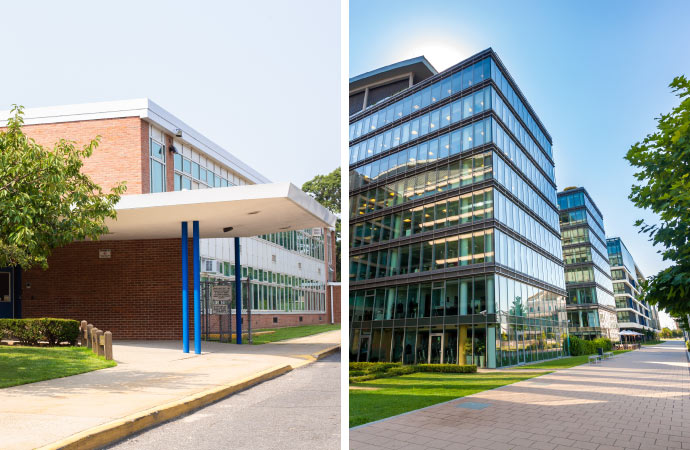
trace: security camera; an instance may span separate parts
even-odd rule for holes
[[[172,145],[171,144],[169,151],[174,154],[178,154],[179,153],[177,149]]]
[[[178,128],[177,129],[176,127],[175,132],[176,137],[182,137],[182,130]]]

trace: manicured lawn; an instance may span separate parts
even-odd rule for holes
[[[338,330],[341,328],[340,324],[325,324],[323,325],[309,325],[292,327],[269,329],[252,330],[253,332],[275,331],[273,333],[269,333],[257,335],[253,334],[252,343],[256,345],[296,338],[308,336],[334,330]],[[248,342],[246,335],[243,334],[243,342]]]
[[[0,346],[0,388],[30,383],[69,376],[115,366],[116,361],[107,361],[102,357],[95,355],[90,349],[81,347],[46,347]]]
[[[457,398],[521,381],[544,374],[549,372],[537,373],[497,373],[458,374],[436,373],[417,373],[390,378],[373,380],[351,385],[369,388],[378,388],[374,390],[350,390],[349,395],[350,403],[349,426],[352,427]]]
[[[549,370],[570,368],[576,366],[588,363],[588,359],[590,355],[582,355],[578,356],[564,358],[519,366],[514,367],[514,369],[545,369]],[[631,350],[616,350],[612,353],[617,354],[624,353]]]
[[[659,340],[661,341],[652,341],[642,342],[641,344],[645,346],[649,346],[661,344],[665,342],[664,340]]]

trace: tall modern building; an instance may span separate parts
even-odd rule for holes
[[[566,189],[558,194],[558,200],[560,211],[560,222],[567,293],[567,310],[570,334],[586,339],[605,337],[615,341],[620,340],[607,248],[602,214],[584,187]]]
[[[471,363],[490,368],[508,366],[562,356],[567,333],[564,277],[551,137],[494,51],[489,48],[438,74],[423,56],[350,78],[350,318],[350,357],[352,361],[401,361],[405,363]]]
[[[623,242],[619,237],[607,239],[608,256],[611,269],[618,321],[621,330],[629,330],[644,333],[649,330],[657,334],[660,330],[658,311],[655,305],[650,305],[644,298],[640,288],[640,282],[646,279]]]

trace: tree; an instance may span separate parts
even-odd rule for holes
[[[661,330],[660,335],[663,338],[668,338],[672,337],[673,333],[668,327],[665,327]]]
[[[657,118],[657,131],[631,147],[624,158],[637,170],[635,177],[640,183],[633,186],[629,197],[637,207],[651,210],[659,216],[660,224],[651,224],[639,219],[635,224],[642,233],[648,234],[654,245],[664,248],[659,251],[665,260],[672,261],[673,265],[650,277],[643,285],[647,301],[664,309],[674,316],[681,316],[690,313],[690,83],[685,76],[678,76],[669,85],[682,102],[672,111]]]
[[[0,266],[20,266],[25,269],[35,266],[48,268],[47,259],[53,249],[79,240],[96,239],[108,232],[104,219],[116,217],[114,206],[126,190],[125,183],[120,183],[107,194],[86,175],[81,172],[84,159],[90,157],[97,147],[99,139],[95,139],[81,149],[77,149],[74,142],[60,139],[51,150],[45,149],[23,133],[23,107],[14,105],[5,131],[0,132]]]
[[[317,175],[312,179],[306,182],[302,186],[302,190],[312,196],[321,204],[328,209],[334,214],[338,216],[335,229],[336,235],[336,268],[337,280],[340,281],[341,267],[341,224],[339,216],[341,212],[341,173],[340,166],[327,175]]]

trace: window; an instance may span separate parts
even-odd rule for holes
[[[164,145],[150,137],[150,193],[165,192],[166,188],[165,183],[165,149]]]

